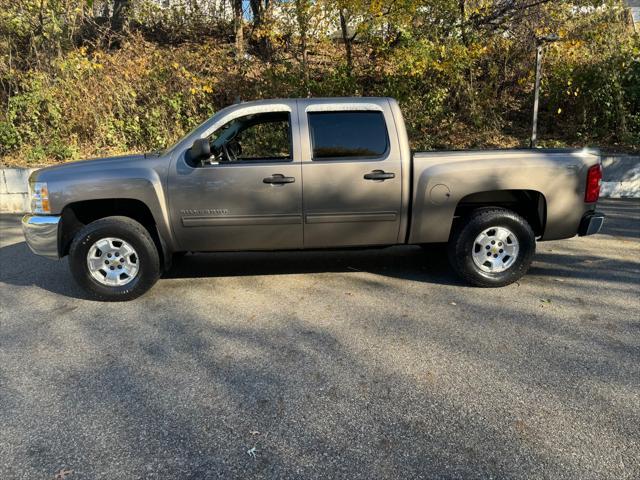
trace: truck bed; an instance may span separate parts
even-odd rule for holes
[[[547,240],[571,237],[575,235],[584,213],[595,206],[583,203],[587,169],[599,161],[599,152],[592,149],[496,149],[483,150],[415,152],[412,157],[411,199],[413,205],[408,243],[446,242],[449,237],[457,206],[466,202],[489,201],[489,195],[499,200],[510,192],[530,192],[541,197],[540,215],[544,233],[540,239]]]

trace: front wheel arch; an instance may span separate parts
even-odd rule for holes
[[[162,270],[167,270],[171,265],[171,250],[160,233],[157,223],[149,207],[141,200],[126,198],[114,198],[112,199],[100,199],[75,202],[65,206],[61,214],[61,225],[59,235],[59,249],[60,257],[68,255],[74,237],[83,227],[97,220],[112,216],[118,216],[130,218],[145,227],[154,242],[159,253],[162,264]]]

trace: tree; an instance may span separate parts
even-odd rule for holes
[[[270,61],[272,56],[272,45],[270,39],[270,30],[271,26],[267,24],[266,20],[268,17],[272,3],[268,0],[250,0],[249,3],[251,9],[252,19],[252,36],[257,48],[259,55],[264,59]]]
[[[126,29],[129,18],[131,12],[132,4],[131,0],[114,0],[113,4],[113,8],[111,20],[111,28],[116,32],[120,33]]]
[[[235,52],[238,59],[242,58],[244,55],[244,45],[243,22],[243,0],[231,0],[233,5],[234,24],[235,30]]]
[[[309,79],[308,56],[308,37],[310,17],[311,0],[295,0],[295,12],[300,38],[300,50],[302,59],[302,63],[305,86],[306,93],[309,95]]]
[[[347,71],[351,74],[353,67],[353,60],[352,43],[355,39],[357,32],[350,36],[348,21],[349,16],[348,12],[346,8],[340,8],[339,11],[340,24],[342,40],[344,45],[346,57]]]

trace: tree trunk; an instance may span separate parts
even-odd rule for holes
[[[352,39],[349,35],[347,21],[344,9],[340,9],[340,22],[342,38],[345,48],[346,57],[348,74],[351,75],[353,66],[352,53]]]
[[[262,24],[263,17],[263,13],[267,6],[268,6],[268,2],[266,0],[264,6],[261,0],[250,0],[249,4],[251,9],[254,26],[258,26]]]
[[[241,59],[244,55],[244,44],[243,21],[243,0],[233,0],[234,26],[235,24],[235,50],[236,58]]]
[[[310,97],[309,80],[308,54],[306,34],[301,40],[302,57],[304,81],[305,85],[305,90],[307,97]]]
[[[305,92],[308,98],[310,96],[309,83],[308,54],[308,40],[309,18],[309,0],[296,0],[295,4],[298,27],[300,38],[300,47],[302,59],[303,76],[304,82]]]
[[[249,5],[251,9],[253,25],[252,32],[257,32],[258,36],[252,36],[252,40],[257,42],[258,52],[263,59],[267,61],[271,61],[272,53],[272,45],[268,35],[264,35],[263,27],[267,28],[265,24],[271,4],[270,0],[250,0]]]
[[[626,120],[626,109],[624,103],[623,93],[623,89],[619,79],[619,77],[616,73],[615,77],[614,84],[616,107],[616,114],[617,118],[616,125],[616,130],[617,136],[619,141],[624,141],[628,134]]]
[[[468,45],[466,29],[466,0],[459,0],[460,20],[460,25],[462,42],[466,46]]]
[[[120,33],[126,29],[131,8],[131,0],[114,0],[113,11],[111,21],[111,26],[114,31]]]

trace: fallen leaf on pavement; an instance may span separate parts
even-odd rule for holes
[[[67,478],[67,476],[73,474],[73,470],[66,469],[62,468],[59,472],[55,474],[54,479],[57,480],[63,480]]]

